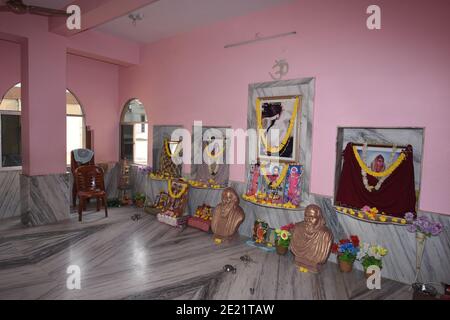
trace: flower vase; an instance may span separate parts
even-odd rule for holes
[[[416,233],[416,272],[415,281],[413,282],[417,282],[420,272],[423,256],[427,237],[425,233],[418,231]]]
[[[288,251],[288,247],[283,246],[279,245],[276,245],[276,250],[277,254],[282,255],[286,255],[287,251]]]
[[[338,256],[338,261],[339,267],[341,272],[347,273],[352,271],[353,263],[339,259],[339,257]]]

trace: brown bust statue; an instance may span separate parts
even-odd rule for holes
[[[223,240],[231,238],[234,235],[245,218],[244,210],[239,206],[239,198],[236,192],[231,188],[226,188],[222,193],[222,199],[220,203],[214,208],[211,224],[211,228],[214,234],[214,238]]]
[[[296,224],[293,230],[291,245],[291,250],[295,257],[295,261],[302,271],[305,269],[312,272],[316,273],[320,271],[320,266],[326,262],[330,253],[331,248],[333,241],[333,236],[330,230],[326,226],[320,207],[316,205],[308,205],[305,210],[304,221]]]

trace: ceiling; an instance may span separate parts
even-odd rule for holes
[[[209,25],[222,20],[228,19],[233,17],[246,15],[253,12],[294,1],[292,0],[159,0],[132,13],[142,14],[144,20],[138,21],[135,26],[127,15],[117,18],[96,28],[96,30],[142,43],[148,43],[173,36],[181,33],[188,32],[196,28]],[[74,2],[74,0],[23,0],[24,4],[46,7],[56,9],[61,9],[70,3]],[[0,0],[1,4],[7,0]]]
[[[143,20],[137,22],[135,27],[130,19],[127,15],[111,21],[97,28],[98,30],[135,41],[143,43],[149,43],[181,33],[187,32],[198,27],[205,26],[223,20],[237,16],[245,15],[255,11],[290,2],[293,0],[160,0],[134,12],[143,14]]]
[[[45,7],[56,9],[60,9],[65,7],[68,4],[74,1],[75,0],[23,0],[23,2],[27,5],[31,5]],[[2,4],[8,0],[0,0],[0,4]]]

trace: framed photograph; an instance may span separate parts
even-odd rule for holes
[[[269,228],[267,222],[266,222],[263,220],[257,219],[254,224],[253,230],[253,234],[252,238],[255,243],[263,244],[265,243],[266,235],[268,228]]]
[[[403,148],[397,148],[395,149],[391,146],[367,146],[367,150],[364,156],[363,150],[363,146],[357,145],[356,144],[356,148],[360,157],[364,162],[372,171],[376,172],[380,172],[384,171],[394,162],[395,162],[403,150]]]
[[[258,98],[256,102],[256,116],[258,136],[258,146],[257,150],[259,159],[270,160],[274,160],[288,162],[298,162],[299,154],[299,127],[301,111],[301,100],[299,96],[287,96],[283,97],[272,97]]]
[[[260,183],[261,185],[260,179],[261,181],[260,172],[260,166],[257,164],[253,164],[250,168],[247,179],[247,184],[246,195],[249,196],[256,196],[259,189]]]
[[[284,201],[289,202],[296,206],[299,206],[301,202],[301,183],[303,171],[303,165],[290,165],[287,174],[286,179],[286,183],[284,195]]]
[[[284,191],[287,172],[290,164],[284,163],[274,163],[270,162],[268,163],[262,163],[260,167],[261,177],[261,182],[259,190],[261,193],[265,195],[265,200],[270,204],[280,204],[284,202]]]
[[[168,193],[164,192],[161,192],[157,197],[155,201],[155,205],[156,207],[160,207],[165,208],[168,202],[169,198],[169,197]]]
[[[266,233],[266,244],[270,244],[273,248],[274,247],[276,246],[277,238],[276,229],[272,228],[268,228],[267,232]]]

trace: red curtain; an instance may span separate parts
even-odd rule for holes
[[[379,211],[391,216],[403,218],[406,212],[411,212],[415,214],[416,197],[415,190],[413,159],[413,151],[410,145],[405,149],[406,158],[383,183],[378,191],[373,189],[370,193],[364,186],[361,170],[353,151],[353,143],[348,143],[344,151],[344,162],[336,197],[336,204],[341,206],[361,209],[366,205],[370,207],[376,207]],[[367,173],[368,182],[370,186],[375,186],[379,180]]]

